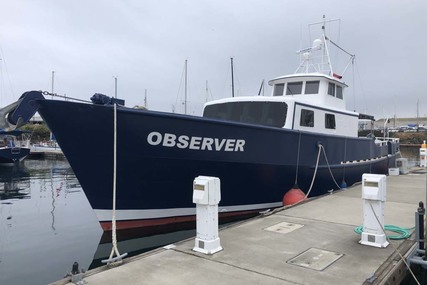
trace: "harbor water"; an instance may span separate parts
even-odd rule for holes
[[[111,251],[111,243],[100,243],[103,232],[93,211],[68,162],[64,159],[27,159],[16,166],[0,166],[0,284],[16,285],[35,284],[47,284],[63,278],[71,269],[74,262],[78,262],[81,268],[88,269],[100,266],[103,259],[107,259]],[[131,256],[196,235],[194,230],[174,233],[147,237],[123,241],[119,242],[118,246],[121,253],[127,252]],[[417,164],[419,148],[412,148],[402,147],[402,156],[408,158],[409,164],[413,166]]]
[[[17,285],[33,284],[37,285],[48,284],[63,278],[71,269],[74,262],[78,262],[81,268],[88,269],[102,265],[101,260],[107,258],[111,251],[111,243],[100,244],[101,237],[103,232],[93,211],[68,162],[64,159],[27,159],[16,166],[0,166],[0,284]],[[119,242],[119,250],[133,255],[173,242],[187,238],[194,235],[194,231],[186,231],[168,235],[156,236]]]

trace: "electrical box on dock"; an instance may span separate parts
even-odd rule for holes
[[[387,247],[389,243],[388,242],[384,230],[384,204],[386,200],[386,175],[370,174],[363,174],[362,179],[362,188],[363,210],[364,217],[363,221],[363,229],[360,243],[366,245],[377,247]]]
[[[193,201],[196,205],[196,226],[197,236],[195,240],[195,246],[192,250],[206,254],[213,254],[221,250],[220,239],[218,233],[218,205],[221,199],[220,190],[220,179],[216,177],[199,176],[194,180],[193,187]]]
[[[419,154],[420,154],[420,167],[427,167],[427,148],[426,141],[423,141],[423,144],[421,146]]]

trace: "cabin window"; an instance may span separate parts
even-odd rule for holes
[[[305,94],[318,94],[319,88],[319,81],[307,81],[306,83],[305,90]]]
[[[343,99],[343,92],[342,87],[337,85],[336,88],[336,97],[340,99]]]
[[[335,129],[336,127],[335,119],[335,115],[333,114],[325,114],[325,128],[328,129]]]
[[[314,111],[305,109],[301,109],[300,125],[302,126],[309,127],[314,127]]]
[[[289,82],[291,83],[287,83],[286,95],[290,95],[301,94],[302,92],[302,88],[303,82]]]
[[[284,83],[280,83],[282,84],[275,84],[274,87],[274,91],[273,96],[282,96],[284,92]]]
[[[203,117],[217,119],[264,125],[276,127],[284,127],[287,113],[287,104],[283,102],[227,102],[229,103],[215,104],[206,106],[203,113]]]
[[[329,83],[328,88],[328,94],[332,96],[335,96],[335,84],[331,83]]]

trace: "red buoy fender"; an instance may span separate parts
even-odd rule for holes
[[[287,191],[283,197],[283,206],[286,206],[295,204],[305,199],[305,194],[301,189],[297,188],[293,188],[288,191]]]

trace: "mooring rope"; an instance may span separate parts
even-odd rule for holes
[[[329,164],[325,150],[323,146],[324,145],[320,145],[321,149],[323,150],[323,154],[324,154],[327,165],[331,176],[334,182],[338,188],[338,189],[342,189],[341,188],[336,181],[333,174]]]
[[[309,195],[311,191],[314,184],[314,183],[316,176],[319,164],[321,151],[322,150],[322,146],[319,142],[318,146],[319,150],[318,152],[316,164],[315,169],[311,183],[311,184],[308,191],[303,200],[305,200]]]
[[[112,217],[112,249],[108,260],[102,260],[103,263],[107,263],[109,265],[117,265],[121,263],[123,258],[128,255],[125,253],[120,255],[117,245],[116,224],[116,195],[117,173],[117,105],[115,102],[114,107],[114,133],[113,156],[113,194]],[[117,256],[113,258],[114,254]]]

